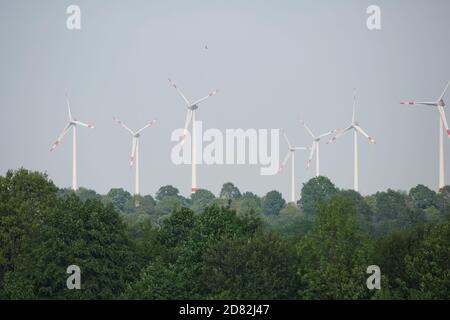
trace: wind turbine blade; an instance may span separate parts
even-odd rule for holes
[[[290,142],[284,130],[282,130],[283,135],[285,140],[286,141],[289,148],[290,150],[291,148],[292,147]]]
[[[335,142],[336,140],[347,132],[354,128],[353,125],[350,125],[350,126],[341,131],[340,131],[330,139],[327,143],[328,144]]]
[[[360,133],[368,139],[371,143],[376,144],[376,141],[370,136],[359,126],[356,126],[355,124],[354,128]]]
[[[155,124],[156,123],[156,119],[153,120],[149,123],[139,130],[138,130],[136,134],[138,134],[142,132],[142,131]]]
[[[60,143],[63,138],[69,130],[72,125],[69,122],[64,128],[62,132],[55,141],[52,146],[50,150],[51,151],[53,151]]]
[[[301,124],[304,126],[307,131],[311,136],[314,140],[316,138],[310,129],[303,120],[301,120]]]
[[[196,105],[215,95],[219,92],[219,90],[215,90],[211,92],[206,96],[194,102],[192,105]]]
[[[132,135],[134,136],[135,134],[133,131],[120,120],[117,118],[115,117],[113,118],[115,122],[121,126],[126,130]]]
[[[132,166],[134,162],[136,154],[137,138],[133,137],[132,142],[132,149],[130,159],[130,166]]]
[[[291,156],[291,151],[288,151],[288,152],[285,157],[279,169],[279,172],[281,172],[284,168],[289,160]]]
[[[401,105],[423,105],[432,106],[436,106],[439,105],[435,102],[415,102],[409,101],[411,102],[400,102]]]
[[[175,83],[170,79],[168,79],[171,86],[175,88],[180,96],[181,96],[187,105],[187,106],[191,106],[190,102],[189,101]]]
[[[184,141],[186,137],[187,133],[187,129],[192,119],[192,115],[193,111],[192,110],[188,110],[186,117],[183,133],[182,140]]]
[[[444,90],[440,97],[439,97],[438,101],[442,100],[446,92],[449,87],[450,83],[450,80],[447,84],[447,85]]]
[[[93,129],[95,128],[95,126],[91,124],[87,124],[79,121],[71,121],[74,123],[81,126]]]
[[[317,143],[315,140],[312,145],[309,157],[307,164],[307,168],[310,168],[312,161],[314,155],[316,150],[317,144]]]
[[[73,120],[71,110],[70,104],[67,92],[66,93],[66,102],[68,110],[69,118],[70,122],[71,121]]]
[[[447,121],[444,109],[442,106],[438,106],[438,111],[439,109],[440,115],[442,120],[446,131],[449,138],[450,138],[450,132]]]
[[[332,135],[338,132],[340,130],[335,129],[331,131],[330,131],[319,136],[318,135],[318,139],[319,137],[320,139],[330,135]]]
[[[353,123],[355,122],[356,112],[356,89],[354,89],[353,104],[352,122]]]

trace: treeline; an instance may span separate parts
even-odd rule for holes
[[[173,186],[164,186],[153,196],[134,197],[122,189],[113,189],[105,195],[100,195],[91,190],[81,189],[76,192],[58,189],[44,174],[20,169],[0,176],[0,299],[450,299],[450,185],[437,193],[422,185],[412,188],[408,193],[390,190],[363,197],[354,191],[337,189],[327,177],[314,178],[303,185],[300,202],[287,204],[278,191],[271,191],[262,198],[250,192],[241,193],[232,183],[225,183],[218,198],[208,190],[199,190],[189,198],[184,198]],[[379,265],[382,275],[381,290],[368,290],[366,285],[368,265]],[[81,269],[82,290],[67,290],[68,265],[78,265]]]

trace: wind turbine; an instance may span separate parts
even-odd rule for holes
[[[156,120],[153,120],[147,124],[139,130],[135,132],[132,130],[120,120],[114,117],[115,122],[121,126],[131,134],[132,138],[132,148],[130,160],[130,166],[134,166],[132,165],[135,164],[135,190],[134,195],[137,196],[140,194],[139,167],[139,145],[141,133],[146,129],[156,123]]]
[[[286,134],[283,129],[283,135],[287,143],[289,149],[280,167],[279,172],[281,172],[284,168],[291,157],[292,157],[291,164],[291,202],[295,204],[296,202],[295,180],[295,151],[302,150],[307,150],[310,148],[306,147],[299,147],[291,145],[291,144]]]
[[[341,136],[347,132],[353,130],[354,150],[354,191],[359,191],[359,175],[358,152],[358,133],[362,134],[362,135],[368,139],[371,143],[376,144],[376,141],[364,131],[356,120],[356,114],[355,116],[356,108],[356,91],[353,98],[353,106],[352,121],[350,125],[346,128],[331,138],[328,143],[332,143],[338,139]]]
[[[189,101],[177,86],[170,78],[169,81],[170,85],[174,87],[182,98],[186,104],[188,109],[186,117],[184,129],[182,139],[184,144],[186,136],[187,129],[192,120],[191,148],[191,163],[192,177],[191,193],[195,193],[197,190],[197,185],[196,162],[196,131],[195,127],[196,115],[196,111],[198,108],[198,104],[204,101],[210,97],[218,93],[218,90],[212,91],[206,96],[192,103]]]
[[[434,102],[401,102],[401,104],[416,105],[423,105],[428,106],[437,107],[440,115],[439,118],[439,123],[440,127],[439,132],[439,190],[441,191],[445,186],[444,150],[444,142],[443,131],[445,127],[445,129],[449,138],[450,138],[450,132],[446,118],[445,112],[444,110],[445,104],[443,99],[446,92],[450,84],[450,80],[446,86],[444,90],[438,99]]]
[[[52,152],[60,143],[69,130],[72,129],[73,143],[72,172],[72,188],[74,191],[78,190],[77,177],[77,137],[76,133],[77,133],[76,129],[78,125],[92,129],[96,126],[89,124],[83,123],[72,117],[69,99],[66,92],[66,101],[68,109],[69,121],[57,139],[53,144],[50,150]]]
[[[303,120],[301,123],[305,128],[308,133],[309,133],[313,140],[312,145],[310,148],[310,156],[307,165],[308,169],[311,165],[314,154],[316,154],[316,177],[320,176],[320,156],[319,143],[321,139],[330,135],[334,134],[338,130],[333,130],[325,133],[318,136],[315,136],[310,129]]]

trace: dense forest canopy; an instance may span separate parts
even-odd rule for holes
[[[81,188],[77,192],[57,188],[45,174],[22,169],[0,176],[0,299],[450,299],[450,185],[438,193],[420,184],[407,192],[389,190],[366,196],[350,190],[340,190],[326,177],[313,178],[302,186],[299,203],[287,203],[275,189],[262,197],[250,192],[242,192],[232,182],[225,183],[218,197],[208,190],[200,189],[189,198],[183,197],[174,186],[162,186],[156,194],[136,197],[121,188],[113,188],[105,195]],[[366,286],[368,265],[379,265],[382,275],[381,290],[369,290]],[[82,290],[67,290],[68,265],[76,265],[81,268]]]

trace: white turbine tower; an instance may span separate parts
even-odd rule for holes
[[[362,135],[368,139],[371,143],[376,144],[376,141],[364,131],[356,120],[355,114],[356,110],[356,92],[353,99],[353,106],[352,121],[350,125],[346,128],[330,139],[331,140],[327,143],[331,143],[335,141],[341,136],[347,132],[353,130],[354,150],[354,191],[359,191],[359,175],[358,152],[358,133],[362,134]]]
[[[72,117],[72,115],[69,100],[66,93],[66,101],[68,109],[69,121],[65,127],[62,132],[52,146],[50,151],[52,151],[59,145],[63,138],[72,127],[73,143],[73,148],[72,169],[72,188],[75,192],[78,188],[77,179],[77,143],[76,128],[78,125],[89,128],[94,128],[94,125],[84,123],[79,121]]]
[[[311,165],[314,154],[316,154],[316,177],[320,176],[320,152],[319,148],[321,139],[330,135],[334,134],[338,130],[333,130],[325,133],[318,136],[315,136],[310,129],[306,124],[304,121],[301,121],[302,124],[313,139],[312,145],[310,149],[310,156],[307,165],[308,169]]]
[[[156,120],[153,120],[147,124],[139,130],[135,132],[132,130],[120,120],[114,117],[114,119],[117,123],[130,133],[132,137],[132,148],[130,160],[130,166],[135,165],[135,190],[134,195],[136,196],[140,194],[139,167],[139,145],[141,133],[146,129],[156,123]]]
[[[446,86],[444,90],[438,99],[434,102],[401,102],[401,104],[416,105],[424,105],[438,108],[439,114],[439,190],[442,190],[445,186],[444,150],[444,145],[443,140],[444,142],[443,132],[445,128],[447,134],[450,139],[450,132],[447,121],[444,109],[445,105],[443,98],[450,84],[450,80]]]
[[[212,91],[206,96],[192,103],[189,101],[177,86],[170,78],[169,83],[175,88],[186,104],[188,109],[187,113],[184,127],[184,131],[182,139],[184,140],[186,136],[187,128],[192,121],[191,142],[191,155],[192,177],[191,192],[194,193],[197,191],[197,185],[196,162],[196,131],[195,127],[196,115],[196,111],[198,108],[198,104],[204,101],[210,97],[218,93],[218,90]]]
[[[291,163],[291,202],[295,204],[296,202],[295,180],[295,151],[302,150],[307,150],[310,148],[306,147],[299,147],[291,145],[291,144],[285,132],[283,130],[283,135],[287,143],[289,149],[280,167],[279,172],[283,170],[290,158],[292,158]]]

